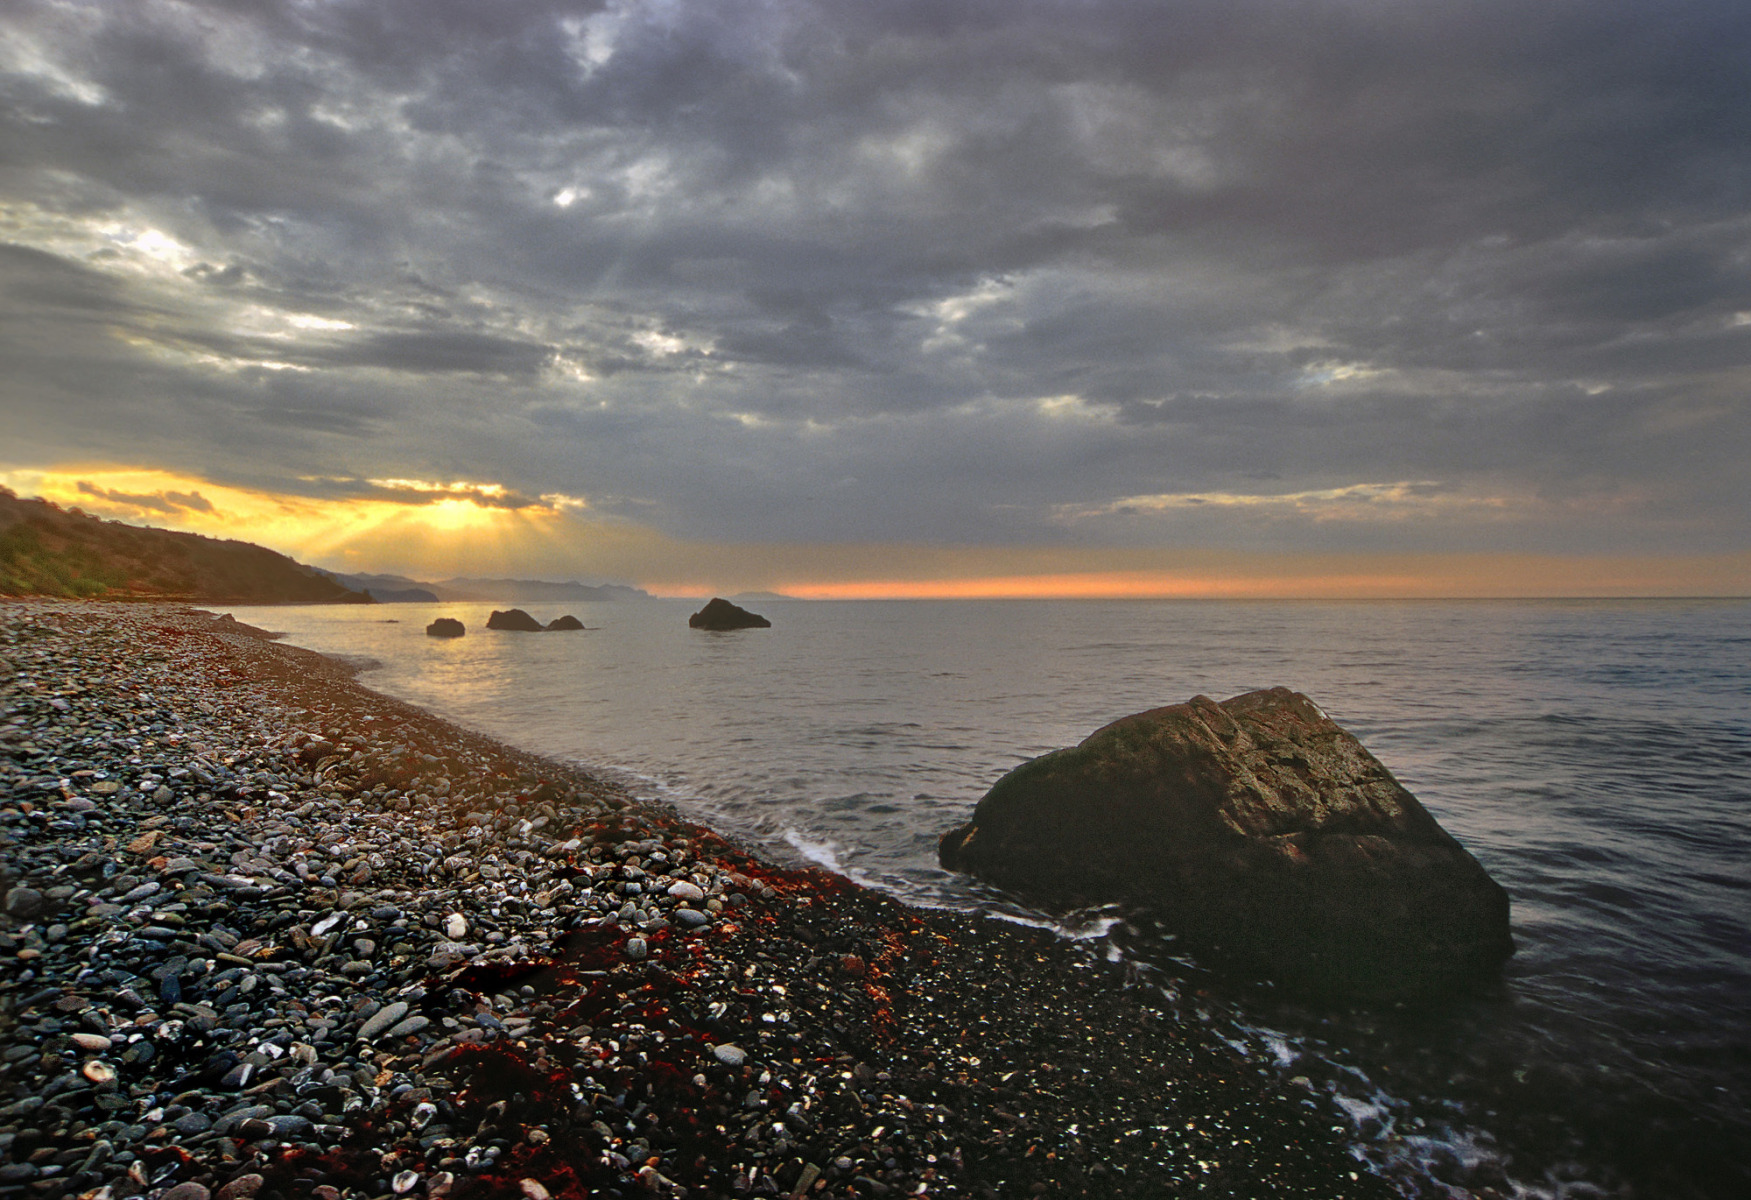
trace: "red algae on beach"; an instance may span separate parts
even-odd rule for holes
[[[0,1058],[0,1196],[202,1197],[642,1197],[1387,1196],[1393,1189],[1358,1166],[1318,1098],[1281,1084],[1204,1024],[1179,1018],[1117,968],[1050,934],[968,915],[914,910],[822,870],[781,868],[567,765],[533,758],[363,689],[338,665],[184,610],[15,603],[3,606],[9,706],[31,723],[31,748],[2,779],[6,1051]],[[78,1077],[84,1037],[116,1074],[107,1084]]]

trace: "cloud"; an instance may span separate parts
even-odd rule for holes
[[[364,482],[370,490],[360,493],[375,499],[395,500],[412,504],[426,504],[449,500],[463,500],[481,507],[511,510],[540,508],[551,511],[561,507],[573,509],[587,507],[587,502],[580,498],[555,494],[538,498],[525,495],[499,484],[462,482],[445,483],[399,479],[373,479]]]
[[[529,376],[538,372],[553,356],[552,348],[541,344],[477,333],[456,331],[410,333],[382,332],[316,352],[313,357],[328,365],[376,367],[413,374],[452,372]]]
[[[1509,498],[1488,496],[1457,496],[1438,481],[1403,481],[1387,483],[1362,483],[1291,493],[1245,492],[1166,493],[1125,497],[1098,505],[1062,506],[1057,515],[1070,522],[1098,516],[1155,514],[1184,509],[1243,509],[1266,513],[1309,517],[1315,520],[1403,520],[1435,511],[1482,508],[1501,510],[1513,505]]]
[[[591,513],[632,515],[677,543],[1139,544],[1285,551],[1735,552],[1751,540],[1739,448],[1751,442],[1751,222],[1744,205],[1751,13],[1718,0],[1574,5],[1066,0],[715,0],[711,3],[351,0],[315,5],[17,0],[0,13],[0,428],[12,466],[108,460],[295,494],[305,478],[501,481],[508,511],[536,512],[546,496],[588,497]],[[449,495],[471,512],[491,497]]]
[[[211,502],[198,492],[159,491],[147,494],[132,494],[98,487],[85,480],[81,480],[75,485],[79,494],[103,502],[108,505],[134,510],[136,515],[152,513],[174,516],[185,513],[213,514],[215,510]]]

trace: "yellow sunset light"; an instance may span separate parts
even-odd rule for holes
[[[449,485],[400,480],[393,496],[352,495],[306,496],[232,486],[170,471],[105,465],[0,472],[0,482],[16,491],[108,519],[259,543],[301,559],[370,566],[388,559],[387,548],[440,557],[444,546],[538,542],[542,527],[559,517],[560,507],[542,500],[513,509],[489,502],[508,493],[500,485],[460,485],[461,495]]]

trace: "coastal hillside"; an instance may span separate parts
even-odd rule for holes
[[[250,543],[106,521],[41,500],[24,499],[0,487],[0,595],[122,599],[174,599],[210,603],[371,603],[371,598],[285,556]]]

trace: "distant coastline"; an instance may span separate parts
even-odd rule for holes
[[[0,597],[161,601],[235,605],[425,603],[486,600],[605,601],[652,599],[648,592],[628,585],[464,577],[429,583],[397,575],[339,573],[311,566],[253,543],[106,520],[41,499],[23,498],[0,486]]]

